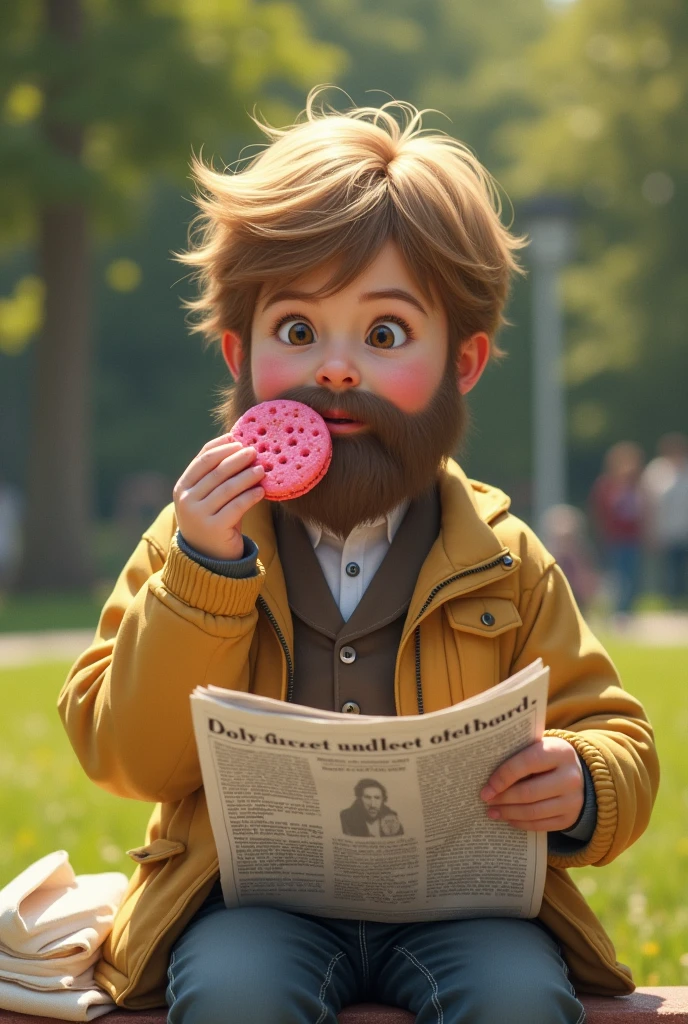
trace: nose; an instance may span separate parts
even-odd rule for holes
[[[360,372],[352,360],[346,355],[340,352],[327,355],[318,368],[315,377],[317,385],[336,391],[345,391],[360,385],[361,381]]]

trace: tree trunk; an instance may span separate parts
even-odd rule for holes
[[[91,491],[88,435],[89,429],[90,338],[91,334],[88,226],[86,207],[80,201],[50,204],[39,211],[39,263],[46,290],[44,325],[35,345],[23,558],[17,586],[22,590],[67,591],[87,586],[93,579],[90,547]],[[45,131],[50,144],[76,163],[81,157],[83,130],[80,125],[60,123],[51,112],[60,90],[46,83]],[[78,45],[82,23],[81,0],[46,0],[45,12],[48,29],[63,42]]]

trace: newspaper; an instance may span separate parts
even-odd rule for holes
[[[223,895],[227,906],[265,905],[322,916],[385,922],[406,922],[480,916],[536,917],[542,900],[546,868],[546,833],[520,830],[490,818],[478,794],[499,764],[543,736],[549,671],[539,659],[525,669],[482,694],[440,711],[415,716],[381,717],[330,712],[216,687],[197,687],[191,696],[193,720],[212,828],[218,852]]]

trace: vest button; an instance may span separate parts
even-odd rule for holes
[[[341,661],[346,664],[352,664],[356,660],[357,654],[354,648],[350,646],[343,646],[338,653]]]
[[[486,612],[481,615],[481,623],[484,625],[489,627],[495,625],[495,616],[488,612]]]
[[[357,563],[352,561],[346,565],[345,569],[346,573],[349,577],[355,577],[359,575],[360,571],[360,567]]]
[[[341,710],[343,713],[356,714],[360,714],[361,711],[360,706],[357,702],[353,701],[347,701],[342,704]]]

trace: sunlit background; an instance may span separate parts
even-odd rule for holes
[[[666,728],[660,744],[671,765],[653,860],[650,839],[606,887],[593,871],[579,877],[586,894],[615,918],[612,933],[641,979],[651,983],[688,981],[688,915],[684,885],[688,854],[688,778],[681,767],[680,730],[686,731],[686,596],[668,591],[657,548],[640,541],[638,580],[625,609],[600,523],[589,519],[591,490],[611,445],[633,442],[640,472],[666,434],[688,433],[688,258],[684,239],[688,217],[688,9],[683,0],[493,0],[488,4],[431,0],[3,0],[0,17],[0,632],[92,626],[107,590],[145,526],[171,498],[171,486],[202,444],[217,433],[209,412],[227,378],[223,361],[188,333],[180,302],[192,294],[186,271],[170,254],[185,248],[193,208],[188,166],[192,150],[222,169],[263,139],[249,117],[253,112],[280,126],[294,120],[314,84],[333,83],[332,105],[378,105],[393,97],[429,109],[424,125],[450,133],[470,145],[501,185],[505,219],[519,232],[533,232],[533,213],[553,202],[563,214],[567,243],[552,275],[546,346],[560,335],[562,354],[556,365],[554,416],[561,417],[561,452],[554,428],[538,430],[534,345],[538,322],[534,252],[525,251],[526,278],[516,281],[500,343],[509,357],[490,369],[471,399],[473,427],[461,459],[468,472],[509,492],[516,512],[541,526],[537,498],[537,447],[563,475],[555,501],[570,505],[592,582],[579,588],[580,602],[627,634],[626,613],[667,612],[626,641],[655,640],[666,625],[672,649],[658,653],[622,645],[613,650],[650,703],[661,696],[649,675],[662,669],[666,703],[651,708]],[[67,665],[0,670],[14,701],[12,734],[0,755],[0,773],[7,796],[8,843],[0,843],[0,884],[37,855],[64,844],[94,870],[126,865],[121,848],[138,843],[144,808],[117,810],[83,779],[59,732],[52,706]],[[28,796],[40,802],[41,828],[26,810]],[[36,695],[36,708],[23,706],[27,691]]]
[[[688,265],[685,248],[688,106],[688,12],[680,0],[581,0],[553,4],[532,0],[475,5],[433,0],[302,0],[298,3],[196,0],[121,3],[71,0],[52,8],[80,12],[81,27],[64,24],[49,32],[50,2],[8,0],[0,12],[0,160],[0,480],[48,499],[28,470],[53,459],[80,458],[85,514],[95,527],[93,561],[73,550],[40,571],[32,564],[25,576],[53,589],[111,576],[130,544],[107,529],[114,517],[139,519],[156,506],[201,444],[216,432],[208,412],[226,372],[218,356],[188,335],[180,302],[191,287],[170,252],[185,247],[192,211],[188,165],[192,149],[221,166],[231,164],[247,145],[262,140],[248,116],[254,109],[275,124],[289,123],[315,83],[334,82],[357,104],[378,104],[393,96],[442,113],[427,115],[426,125],[451,133],[471,146],[504,188],[505,218],[525,231],[524,203],[541,194],[564,194],[573,202],[573,246],[562,276],[565,325],[567,500],[583,504],[608,446],[622,438],[638,441],[649,459],[661,434],[686,429]],[[532,498],[532,275],[515,287],[508,315],[513,325],[500,336],[510,358],[490,372],[473,397],[474,426],[463,461],[470,473],[507,489],[518,513],[530,515]],[[83,253],[65,280],[42,264],[69,259],[69,237],[51,244],[45,214],[56,204],[70,204],[73,233],[83,232]],[[86,334],[81,351],[53,360],[47,373],[39,374],[41,332],[49,327],[53,352],[71,329]],[[71,444],[50,418],[83,402],[83,447]],[[88,303],[76,325],[65,287]],[[68,470],[62,465],[52,492],[53,517],[60,515],[59,480]],[[55,281],[51,323],[46,325],[47,289]],[[87,543],[83,531],[65,536],[61,545]],[[331,93],[333,105],[347,106],[346,95]]]

